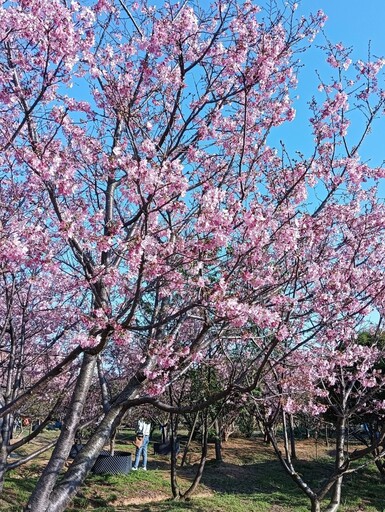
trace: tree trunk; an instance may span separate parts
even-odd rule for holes
[[[315,497],[316,498],[311,499],[311,512],[321,512],[321,505],[319,500]]]
[[[91,382],[94,374],[96,362],[96,355],[86,354],[84,356],[79,375],[65,421],[58,440],[50,460],[44,470],[27,504],[26,511],[35,512],[44,512],[47,510],[52,511],[49,507],[50,495],[55,485],[61,471],[68,457],[82,413]]]
[[[283,432],[284,446],[286,459],[289,465],[290,463],[291,465],[291,454],[290,449],[288,431],[287,418],[287,414],[283,409],[282,414],[282,424]]]
[[[326,423],[325,430],[325,440],[326,446],[328,449],[330,445],[329,440],[328,430],[328,426]]]
[[[345,453],[344,453],[346,441],[346,431],[347,423],[345,417],[338,418],[337,427],[336,452],[336,459],[335,463],[336,471],[339,472],[343,466],[345,461]],[[342,489],[343,475],[338,477],[333,486],[331,500],[325,512],[336,512],[340,506]]]
[[[178,420],[177,414],[174,420],[174,414],[170,414],[170,419],[171,429],[170,433],[171,455],[171,463],[170,474],[172,494],[174,499],[179,499],[181,495],[180,487],[179,487],[177,479],[177,462],[176,439],[177,426]]]
[[[235,430],[234,426],[234,422],[232,422],[232,423],[223,428],[223,430],[222,439],[224,443],[228,442],[228,441],[230,437],[234,432]]]
[[[222,462],[221,442],[221,433],[218,419],[216,419],[215,422],[215,428],[216,432],[215,441],[215,451],[216,461],[218,462]]]
[[[171,459],[170,476],[172,495],[175,500],[180,498],[181,494],[181,493],[177,478],[177,459],[173,437],[171,437]]]
[[[101,356],[100,357],[100,353],[97,358],[97,363],[98,377],[101,391],[103,407],[103,413],[107,413],[110,407],[110,394],[108,388],[107,381],[104,375]]]
[[[380,473],[382,482],[383,481],[385,481],[385,463],[383,459],[376,459],[375,462],[377,468]],[[384,449],[383,447],[382,450]]]
[[[189,434],[188,440],[185,446],[181,462],[180,467],[183,467],[185,464],[189,448],[195,431],[199,416],[199,412],[197,412],[195,416],[194,421]]]
[[[172,494],[174,499],[179,499],[181,492],[178,484],[177,477],[177,452],[176,447],[179,416],[178,414],[170,413],[169,417],[170,435],[171,457],[170,479],[171,483]],[[174,405],[173,387],[172,384],[169,387],[169,393],[170,405]]]
[[[113,429],[115,430],[111,433],[110,440],[110,455],[113,456],[115,451],[116,438],[117,430],[118,429]]]
[[[0,494],[3,490],[4,484],[4,480],[7,469],[7,456],[8,458],[7,450],[4,442],[2,445],[0,449]]]
[[[164,424],[162,424],[160,425],[161,433],[161,440],[162,444],[166,443],[167,437],[166,429],[168,429],[168,423]]]
[[[294,418],[293,414],[289,414],[289,433],[290,441],[291,457],[292,461],[297,459],[296,450],[296,446],[294,432]]]
[[[272,428],[267,425],[265,427],[269,434],[269,436],[275,452],[279,459],[283,467],[287,473],[297,485],[306,495],[309,499],[311,503],[311,512],[320,512],[320,505],[319,494],[312,490],[309,486],[303,479],[300,473],[297,472],[294,467],[291,460],[287,434],[286,431],[286,416],[283,410],[282,415],[284,430],[284,435],[285,453],[286,457],[284,457],[278,445],[278,442],[275,434]]]
[[[115,400],[111,405],[110,409],[101,421],[93,434],[85,446],[76,457],[64,476],[56,485],[51,494],[45,508],[35,511],[37,512],[64,512],[70,502],[76,495],[80,487],[89,473],[101,451],[110,438],[112,432],[120,423],[129,408],[127,404],[128,400],[135,398],[139,393],[145,381],[144,373],[139,372],[132,377],[126,387]]]
[[[326,510],[326,512],[335,512],[339,509],[341,501],[342,488],[343,476],[340,476],[333,485],[332,494],[331,500]]]
[[[110,409],[110,410],[101,422],[99,426],[86,445],[76,457],[74,461],[60,482],[55,487],[50,496],[48,506],[38,512],[64,512],[70,502],[75,496],[79,488],[83,483],[93,466],[98,456],[110,438],[112,429],[118,425],[125,413],[127,409],[122,405]]]
[[[271,438],[269,434],[267,429],[265,429],[264,432],[263,442],[268,445],[272,444],[271,443]]]
[[[198,470],[192,483],[188,490],[181,496],[181,499],[186,500],[191,497],[191,496],[195,491],[199,484],[204,470],[205,464],[207,458],[208,444],[208,439],[207,416],[207,410],[205,413],[205,418],[203,424],[204,432],[203,430],[202,444],[202,448],[201,457],[199,465]]]
[[[12,426],[11,424],[13,419],[11,415],[7,414],[2,418],[1,425],[1,435],[0,458],[0,494],[3,490],[4,482],[4,478],[8,468],[7,467],[9,448],[11,440],[12,434]]]

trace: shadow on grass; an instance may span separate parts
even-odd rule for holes
[[[23,478],[7,477],[6,479],[7,485],[7,487],[17,488],[20,491],[30,494],[36,486],[37,480],[36,478]]]
[[[195,501],[177,502],[169,500],[171,501],[165,501],[154,504],[131,506],[129,511],[136,512],[172,512],[187,511],[192,510],[195,512],[199,512],[200,509],[196,505]],[[120,512],[118,508],[116,512]],[[202,509],[203,511],[208,509]]]
[[[5,482],[5,487],[3,492],[0,497],[0,510],[4,510],[11,511],[15,510],[20,511],[21,504],[26,502],[29,496],[35,488],[37,479],[33,478],[19,478],[11,476],[7,476]],[[5,509],[5,505],[7,508]]]
[[[219,464],[214,462],[208,464],[202,478],[202,484],[216,493],[225,494],[234,494],[263,499],[263,501],[278,505],[292,507],[294,511],[301,506],[309,506],[309,500],[286,473],[278,461],[267,461],[242,466],[224,463]],[[369,506],[381,512],[385,512],[382,488],[383,484],[377,471],[369,469],[365,472],[345,476],[343,490],[343,503],[346,507]],[[333,466],[329,461],[298,461],[294,464],[298,472],[314,490],[318,489],[333,470]]]
[[[209,492],[213,495],[184,502],[161,501],[138,505],[130,504],[123,507],[115,507],[111,505],[129,486],[139,486],[161,490],[162,484],[160,478],[164,479],[162,472],[169,469],[169,462],[165,460],[156,460],[149,463],[149,469],[162,471],[137,472],[123,477],[93,475],[89,481],[93,492],[81,492],[68,510],[72,512],[81,512],[92,509],[96,512],[117,512],[129,510],[136,512],[190,512],[254,510],[280,510],[305,511],[309,509],[309,500],[295,484],[285,472],[279,462],[275,460],[254,462],[241,465],[229,463],[217,463],[211,460],[207,463],[202,479],[202,486],[198,492]],[[374,468],[367,468],[364,472],[354,473],[345,477],[341,510],[345,512],[371,509],[380,512],[384,512],[383,487],[378,471]],[[33,478],[15,478],[11,476],[7,478],[6,500],[0,501],[0,510],[16,511],[20,512],[21,508],[13,508],[25,500],[20,497],[30,495],[37,481]],[[294,466],[312,488],[318,488],[334,468],[330,461],[320,459],[316,461],[297,461]],[[198,467],[189,466],[178,470],[178,476],[190,480]]]
[[[204,491],[214,492],[213,496],[204,499],[211,503],[212,510],[218,510],[221,499],[223,503],[223,510],[236,510],[231,507],[231,499],[244,500],[246,509],[253,510],[258,510],[259,503],[269,507],[268,510],[278,507],[298,511],[309,510],[309,500],[286,473],[278,461],[270,460],[241,465],[211,461],[206,464],[201,483],[200,492]],[[342,502],[344,506],[341,510],[350,511],[364,510],[369,507],[380,512],[385,512],[382,491],[383,484],[378,473],[375,468],[369,469],[364,472],[345,476]],[[320,460],[314,461],[296,461],[295,466],[298,472],[313,489],[318,489],[326,478],[333,472],[333,465],[330,460]],[[211,510],[206,506],[200,508],[199,499],[195,498],[191,501],[183,502],[164,501],[138,505],[130,505],[130,510],[144,512],[173,512],[194,510],[195,512]],[[189,466],[178,470],[179,477],[191,480],[198,466]],[[153,468],[165,470],[169,469],[169,463],[165,461],[153,461]]]

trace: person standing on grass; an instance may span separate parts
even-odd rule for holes
[[[134,443],[136,447],[136,451],[135,460],[132,470],[137,470],[139,465],[140,458],[142,455],[142,469],[147,471],[147,452],[149,441],[151,426],[151,424],[146,422],[142,417],[138,423],[138,430],[136,439]],[[143,441],[140,444],[140,439]]]

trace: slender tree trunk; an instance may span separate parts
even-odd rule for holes
[[[119,424],[127,409],[122,405],[110,409],[110,410],[103,419],[95,433],[78,455],[60,482],[55,487],[51,494],[47,508],[40,511],[43,512],[64,512],[70,502],[76,495],[80,487],[92,468],[98,456],[111,436],[111,431]]]
[[[84,356],[80,372],[64,424],[51,458],[44,470],[39,480],[35,489],[30,498],[25,511],[34,512],[44,512],[47,510],[51,511],[49,507],[49,498],[58,478],[59,474],[63,467],[68,457],[82,413],[91,382],[94,374],[96,362],[96,355],[86,354]]]
[[[291,456],[289,440],[288,431],[287,419],[287,415],[285,411],[282,411],[282,421],[283,433],[284,443],[285,453],[286,459],[289,464],[291,464]]]
[[[177,478],[177,458],[173,436],[171,436],[171,459],[170,476],[172,495],[175,500],[180,498],[181,494],[181,493]]]
[[[293,414],[289,414],[289,429],[291,456],[292,461],[297,459],[296,450],[296,445],[294,433],[294,418]]]
[[[171,460],[170,474],[171,488],[173,497],[175,500],[179,498],[181,494],[177,479],[177,454],[176,445],[178,425],[179,416],[176,414],[170,413],[169,417],[170,433]],[[170,405],[174,405],[173,389],[173,385],[169,385],[169,391]]]
[[[325,438],[326,446],[328,449],[330,445],[329,438],[329,433],[328,426],[326,423],[325,430]]]
[[[333,493],[332,498],[326,510],[326,512],[335,512],[339,509],[341,500],[342,485],[343,477],[339,477],[335,483],[333,489]]]
[[[188,490],[181,496],[181,499],[186,500],[191,497],[191,496],[195,491],[199,484],[204,471],[205,463],[207,458],[208,446],[208,438],[207,417],[208,413],[205,410],[205,416],[203,424],[204,432],[203,430],[202,444],[202,448],[201,457],[199,465],[198,470],[192,483]]]
[[[319,500],[315,497],[312,499],[311,500],[311,512],[321,512],[321,505]]]
[[[108,388],[107,381],[104,374],[103,370],[102,361],[100,354],[99,354],[97,358],[97,364],[98,376],[101,392],[102,397],[103,409],[104,413],[107,413],[110,407],[110,394]]]
[[[341,417],[338,421],[337,426],[336,453],[336,459],[335,466],[337,472],[342,468],[345,461],[345,453],[344,453],[346,441],[346,431],[347,423],[345,418]],[[337,479],[333,486],[331,500],[325,512],[336,512],[340,506],[341,500],[342,487],[343,479],[343,474],[337,478]]]
[[[5,443],[1,443],[0,452],[0,493],[2,493],[3,492],[4,484],[5,473],[7,472],[7,466],[8,452],[7,447]]]
[[[265,444],[270,445],[272,441],[271,442],[271,437],[267,428],[264,428],[264,430],[263,435],[264,433],[263,441]]]
[[[166,432],[167,424],[163,424],[160,426],[161,430],[161,441],[163,444],[166,443],[167,436]]]
[[[275,452],[279,459],[283,467],[287,473],[297,485],[306,495],[309,499],[311,503],[311,512],[320,512],[320,502],[319,495],[309,487],[309,485],[304,481],[302,477],[295,469],[291,460],[288,439],[288,437],[285,429],[286,425],[285,413],[283,411],[282,416],[284,427],[284,432],[285,458],[279,447],[276,436],[272,428],[267,425],[265,427],[269,434],[269,436]]]
[[[2,493],[3,492],[5,475],[7,470],[7,455],[4,459],[4,452],[2,448],[1,447],[0,462],[0,493]]]
[[[115,451],[116,438],[117,430],[118,429],[113,429],[115,430],[111,433],[110,440],[110,454],[113,455],[114,455]]]
[[[185,464],[189,448],[195,431],[199,416],[199,412],[197,412],[195,416],[194,421],[189,434],[188,440],[185,446],[180,466],[183,467]]]
[[[385,463],[383,459],[376,459],[375,462],[377,468],[380,473],[382,482],[383,481],[385,481]],[[384,450],[384,447],[381,447],[380,450],[376,450],[375,455],[378,455],[379,452]]]
[[[107,381],[103,369],[102,358],[100,353],[97,358],[97,367],[99,383],[101,391],[102,398],[103,410],[104,414],[107,414],[110,408],[111,397],[110,394]],[[115,453],[115,447],[117,430],[116,429],[111,433],[110,442],[110,454],[112,457]]]
[[[229,439],[232,433],[234,433],[235,429],[234,428],[234,422],[230,423],[232,424],[226,426],[223,430],[222,439],[224,443],[228,442]]]
[[[221,442],[221,433],[218,419],[216,419],[215,422],[215,429],[216,433],[215,440],[215,451],[216,461],[218,462],[222,462]]]
[[[177,477],[177,462],[176,439],[177,426],[178,420],[177,415],[171,414],[170,413],[171,433],[170,431],[171,454],[171,463],[170,474],[172,494],[174,499],[179,499],[181,492],[178,484]]]
[[[1,429],[1,435],[0,458],[0,493],[2,492],[4,484],[4,479],[7,469],[7,462],[9,450],[8,449],[10,444],[11,436],[11,419],[10,415],[6,415],[2,420]]]

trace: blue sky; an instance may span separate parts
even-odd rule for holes
[[[303,0],[301,9],[302,11],[322,9],[329,17],[326,27],[326,31],[332,40],[344,42],[348,46],[354,46],[356,55],[361,56],[367,55],[367,44],[370,39],[372,42],[372,49],[374,54],[381,55],[385,54],[385,0]]]

